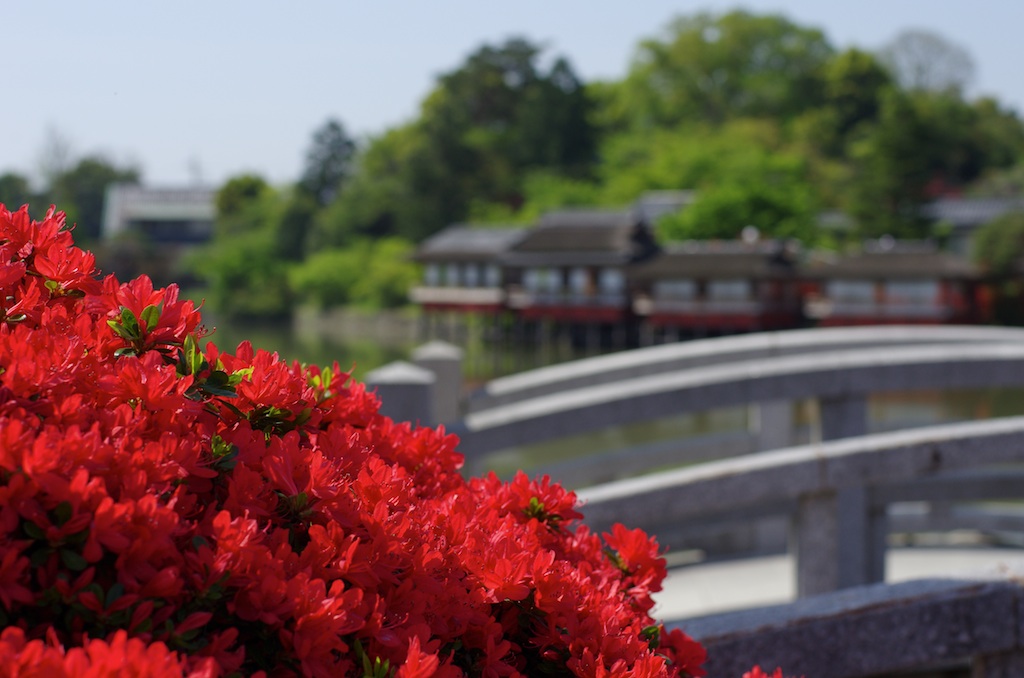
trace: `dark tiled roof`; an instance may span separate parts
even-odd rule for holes
[[[631,268],[629,276],[637,280],[659,280],[697,278],[703,279],[760,278],[791,274],[797,252],[778,241],[763,241],[756,243],[745,243],[741,241],[703,241],[683,243],[665,250],[657,257]]]
[[[993,197],[991,198],[946,198],[935,201],[923,207],[922,212],[926,218],[939,222],[946,222],[958,228],[970,228],[983,225],[1007,213],[1015,211],[1024,211],[1024,198]]]
[[[810,261],[802,271],[805,276],[815,278],[885,279],[934,278],[974,278],[980,273],[968,259],[944,252],[896,248],[888,251],[863,252],[855,254],[823,256]]]
[[[615,250],[627,247],[634,228],[638,222],[636,215],[631,211],[571,210],[562,210],[546,213],[540,218],[536,226],[514,249],[518,251],[586,250]],[[585,232],[586,238],[580,238]]]
[[[424,240],[420,245],[414,257],[415,261],[426,262],[485,261],[496,259],[526,235],[526,229],[515,227],[476,227],[469,225],[462,224],[449,227]]]
[[[631,211],[565,210],[545,214],[534,228],[530,229],[522,239],[510,249],[502,261],[513,266],[550,265],[607,265],[622,264],[642,258],[656,250],[651,234],[635,213]]]

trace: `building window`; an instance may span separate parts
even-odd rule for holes
[[[488,264],[485,268],[485,286],[492,288],[501,287],[501,269],[495,264]]]
[[[531,268],[524,271],[523,283],[525,288],[530,291],[537,292],[559,292],[562,286],[560,273],[557,269],[547,268]]]
[[[748,300],[751,296],[751,286],[750,281],[741,279],[711,280],[707,287],[707,295],[710,300]]]
[[[665,280],[656,282],[654,286],[654,297],[661,299],[684,300],[691,300],[696,298],[697,294],[697,285],[695,280]]]
[[[464,266],[464,283],[466,287],[477,287],[480,283],[479,266],[474,263],[469,263]]]
[[[889,302],[906,303],[914,303],[933,304],[939,297],[939,286],[936,280],[907,280],[905,281],[888,281],[885,286],[886,298]]]
[[[445,274],[444,285],[453,287],[455,286],[459,286],[460,282],[459,277],[459,268],[457,264],[450,263],[445,266]]]
[[[571,269],[569,279],[569,288],[572,293],[576,295],[584,295],[590,293],[590,275],[586,268],[579,267]]]
[[[599,282],[599,287],[602,294],[617,294],[622,292],[625,288],[625,278],[623,272],[617,269],[602,269],[600,273]]]
[[[426,266],[424,270],[424,281],[426,285],[432,287],[437,286],[440,280],[440,267],[435,263],[431,263]]]
[[[828,298],[838,301],[857,302],[863,302],[865,303],[874,301],[874,283],[870,281],[852,280],[840,280],[829,281],[826,286]]]
[[[540,281],[539,278],[539,271],[535,269],[525,269],[523,273],[523,285],[525,289],[532,292],[539,290]]]

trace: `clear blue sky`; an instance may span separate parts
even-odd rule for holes
[[[257,0],[91,0],[82,3],[53,0],[5,0],[0,9],[3,97],[0,107],[0,173],[12,170],[35,176],[50,129],[68,141],[75,157],[99,151],[118,161],[138,161],[148,185],[187,183],[197,168],[204,182],[217,184],[233,174],[251,170],[279,183],[296,178],[311,133],[329,117],[338,117],[355,136],[366,137],[412,118],[437,75],[455,69],[477,46],[518,34],[546,45],[552,53],[564,54],[584,80],[622,78],[638,40],[657,35],[671,17],[706,10],[721,12],[740,7],[759,13],[780,12],[799,24],[821,28],[836,47],[879,48],[907,27],[931,30],[970,51],[977,70],[972,95],[990,94],[1019,111],[1024,111],[1024,77],[1020,76],[1024,3],[1016,0],[872,0],[766,0],[726,1],[608,0],[373,0],[302,0],[288,3]]]

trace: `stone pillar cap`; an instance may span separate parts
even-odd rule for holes
[[[441,341],[431,341],[414,349],[412,353],[413,359],[417,361],[421,360],[444,359],[461,360],[463,356],[463,349],[455,345]]]
[[[433,372],[405,361],[396,361],[373,370],[368,373],[365,380],[368,384],[433,384],[436,378]]]

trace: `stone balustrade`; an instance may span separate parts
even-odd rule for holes
[[[744,360],[645,375],[538,396],[468,414],[448,428],[462,438],[461,450],[471,459],[511,447],[516,447],[621,425],[639,423],[673,415],[755,403],[818,399],[821,422],[820,439],[828,440],[862,434],[867,430],[866,399],[871,393],[917,389],[943,389],[1024,386],[1024,343],[975,343],[859,348]]]
[[[1024,343],[1024,328],[964,326],[882,326],[878,327],[847,327],[758,333],[666,344],[557,364],[495,379],[471,395],[467,403],[468,412],[473,412],[553,393],[685,369],[744,360],[769,360],[782,356],[861,348],[939,344]]]
[[[948,499],[1024,498],[1024,485],[1001,481],[1000,474],[973,474],[969,472],[1010,464],[1024,464],[1024,417],[1012,417],[885,433],[749,455],[611,483],[578,491],[587,523],[595,530],[607,529],[614,521],[642,528],[668,543],[676,525],[702,525],[708,523],[742,523],[774,513],[792,516],[792,547],[796,557],[797,592],[801,597],[884,580],[888,504],[898,501],[935,498],[945,492]]]
[[[831,678],[870,678],[924,676],[951,678],[1018,678],[1024,675],[1024,590],[1020,572],[995,572],[966,579],[921,580],[897,584],[859,587],[777,606],[711,615],[674,623],[704,644],[709,654],[705,667],[709,676],[740,676],[755,663],[769,670],[783,666],[787,676],[827,676]]]

